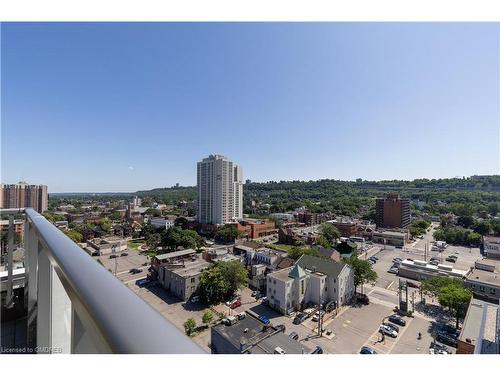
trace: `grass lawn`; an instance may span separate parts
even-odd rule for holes
[[[282,250],[287,252],[290,251],[291,248],[295,246],[283,244],[268,244],[264,246],[278,250]]]
[[[139,241],[131,240],[132,241],[127,241],[127,247],[134,250],[139,250],[139,247],[145,243],[143,241]]]

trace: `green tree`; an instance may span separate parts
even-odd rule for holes
[[[472,292],[464,287],[455,284],[451,284],[441,289],[438,296],[439,304],[445,307],[448,307],[450,311],[454,312],[456,319],[456,328],[459,329],[459,319],[464,317],[467,310],[468,305],[472,297]]]
[[[320,235],[316,241],[316,244],[325,248],[329,248],[333,246],[332,245],[322,234],[321,237]]]
[[[186,229],[188,224],[188,220],[184,217],[179,217],[175,219],[174,224],[174,225],[183,228],[181,229]]]
[[[120,212],[116,211],[114,211],[109,215],[109,219],[113,221],[117,221],[122,219]]]
[[[476,223],[473,228],[475,232],[476,232],[483,236],[489,234],[489,233],[491,230],[491,224],[486,220],[481,220]]]
[[[195,328],[196,327],[196,323],[194,319],[192,318],[190,318],[186,320],[184,324],[184,328],[187,335],[190,336]]]
[[[226,225],[218,230],[216,234],[216,238],[221,240],[226,243],[233,242],[239,237],[240,233],[236,227],[237,226],[231,225]]]
[[[159,209],[153,208],[148,208],[145,212],[145,214],[150,215],[154,217],[160,217],[161,215],[161,211]]]
[[[230,262],[219,262],[203,272],[200,279],[199,289],[201,299],[210,304],[216,304],[230,297],[239,289],[247,285],[248,285],[248,272],[244,265],[238,261],[232,261]]]
[[[320,230],[321,236],[331,245],[327,247],[329,247],[333,246],[337,239],[341,238],[341,234],[340,232],[333,224],[329,223],[324,223],[320,226]]]
[[[355,291],[357,291],[358,285],[364,286],[362,285],[369,282],[375,282],[378,276],[376,272],[372,268],[369,262],[365,260],[360,259],[354,254],[349,258],[343,260],[353,269],[354,273],[354,279]]]
[[[76,243],[78,243],[82,242],[83,236],[81,233],[75,230],[69,230],[64,233],[68,236],[68,237]]]
[[[156,233],[152,233],[154,234],[149,235],[146,241],[147,246],[151,249],[156,249],[156,247],[158,247],[161,242],[161,238],[160,234]]]
[[[99,225],[101,229],[105,232],[109,232],[111,230],[112,226],[111,221],[108,217],[105,217],[99,221]]]
[[[212,311],[208,310],[205,310],[202,317],[202,322],[206,324],[210,323],[213,319],[213,315]]]

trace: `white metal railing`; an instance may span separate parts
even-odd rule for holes
[[[0,215],[9,215],[10,220],[7,257],[8,269],[7,292],[7,304],[12,305],[13,298],[12,285],[13,215],[20,215],[24,216],[25,280],[25,299],[27,306],[27,352],[50,353],[157,353],[188,354],[203,353],[201,348],[122,283],[40,214],[30,208],[0,210]]]

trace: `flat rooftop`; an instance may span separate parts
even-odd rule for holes
[[[475,281],[482,282],[495,285],[500,286],[500,279],[498,271],[493,272],[482,270],[475,268],[467,275],[466,279],[470,281]]]
[[[179,267],[168,267],[167,269],[171,272],[181,277],[188,277],[197,275],[201,273],[205,269],[207,268],[212,264],[200,258],[193,261],[189,260],[185,262],[182,267],[179,263]]]
[[[468,338],[474,346],[475,344],[475,354],[498,354],[499,346],[498,348],[499,343],[496,342],[500,329],[497,324],[497,317],[499,313],[499,306],[475,299],[472,299],[464,321],[462,330],[460,335],[459,340],[466,342]]]
[[[293,267],[289,267],[278,271],[273,272],[269,275],[277,279],[285,282],[292,279],[293,278],[289,277],[289,274]]]
[[[235,324],[231,326],[220,324],[211,329],[215,330],[235,347],[240,347],[240,343],[245,342],[248,348],[244,353],[259,354],[273,354],[276,347],[280,347],[288,354],[302,354],[305,350],[303,346],[297,341],[289,339],[287,335],[281,332],[277,332],[275,328],[271,327],[264,331],[264,324],[260,321],[247,313],[246,317]]]
[[[183,250],[177,251],[163,254],[157,255],[156,258],[160,260],[169,259],[181,256],[188,256],[194,254],[196,254],[196,251],[193,249],[185,249]]]

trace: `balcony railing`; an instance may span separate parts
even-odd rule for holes
[[[24,221],[25,275],[24,300],[27,307],[27,347],[31,352],[54,353],[120,353],[124,354],[141,353],[194,354],[203,353],[202,349],[133,292],[41,215],[32,209],[0,209],[0,215],[8,215],[10,219],[7,262],[8,266],[7,291],[6,303],[12,305],[14,275],[12,270],[13,232],[13,215],[23,215]]]

